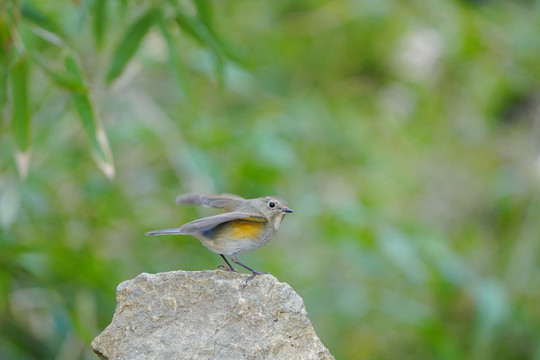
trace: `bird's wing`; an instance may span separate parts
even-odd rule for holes
[[[217,208],[224,208],[228,209],[233,208],[235,204],[245,200],[245,199],[239,196],[230,194],[213,195],[197,194],[185,194],[177,197],[176,202],[178,204],[185,204],[200,205]]]
[[[241,220],[249,222],[259,223],[263,223],[268,221],[266,217],[258,214],[242,212],[229,212],[217,215],[195,220],[183,225],[178,229],[179,233],[184,234],[191,234],[207,230],[213,227],[226,222],[234,220]]]

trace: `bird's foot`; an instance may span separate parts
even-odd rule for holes
[[[247,286],[249,281],[253,279],[256,275],[269,274],[269,272],[263,272],[253,271],[251,275],[247,278],[246,279],[245,286]]]
[[[237,272],[237,270],[233,268],[230,268],[226,266],[221,264],[222,265],[220,265],[216,268],[222,270],[229,272]]]

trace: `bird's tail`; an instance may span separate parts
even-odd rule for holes
[[[173,228],[169,229],[164,229],[147,232],[145,235],[149,236],[162,235],[175,235],[182,234],[179,230],[179,228]]]

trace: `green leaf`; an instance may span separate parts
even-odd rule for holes
[[[46,64],[45,60],[40,57],[37,53],[32,53],[32,59],[34,63],[38,65],[43,72],[58,86],[67,90],[71,92],[85,92],[88,90],[83,83],[79,79],[68,73],[58,71],[51,68]]]
[[[5,57],[5,53],[8,52],[11,47],[12,43],[11,27],[13,26],[10,20],[10,16],[8,16],[8,12],[0,8],[0,57],[3,58]]]
[[[72,96],[75,106],[91,145],[92,153],[96,162],[104,174],[110,179],[114,178],[114,167],[112,153],[107,138],[96,109],[89,95],[88,91],[82,92],[72,92]],[[83,88],[87,88],[83,73],[76,59],[72,56],[68,55],[65,59],[66,70]]]
[[[127,9],[128,4],[128,0],[122,0],[118,1],[120,2],[120,10],[121,10],[125,13]]]
[[[31,145],[31,128],[29,106],[28,83],[28,76],[29,70],[28,59],[26,55],[24,55],[14,63],[11,72],[11,82],[13,109],[12,118],[12,131],[14,136],[17,149],[21,151],[25,151],[29,149]]]
[[[202,44],[210,48],[218,59],[218,63],[223,63],[225,58],[228,58],[240,64],[245,65],[245,60],[233,49],[231,45],[221,39],[214,31],[211,26],[210,14],[202,15],[210,10],[201,11],[198,6],[200,17],[191,17],[178,10],[175,15],[175,20],[180,28],[189,36]],[[201,4],[197,5],[204,9],[204,5]]]
[[[58,40],[64,43],[66,43],[66,35],[62,32],[61,27],[48,17],[39,10],[31,6],[26,2],[21,5],[21,10],[22,18],[26,21],[35,25],[41,31],[51,33],[48,35],[42,34],[42,37],[47,40],[54,44],[58,45]],[[57,40],[51,40],[55,38],[57,38]]]
[[[181,12],[177,12],[175,19],[180,28],[186,32],[189,35],[204,45],[210,48],[216,59],[216,73],[219,83],[223,85],[224,73],[223,67],[225,59],[221,44],[205,24],[198,17],[189,17]]]
[[[137,50],[143,38],[147,33],[159,14],[158,10],[154,8],[151,8],[131,25],[116,48],[114,53],[112,63],[106,76],[106,80],[109,84],[120,75]]]
[[[177,12],[175,19],[178,25],[185,33],[204,45],[212,48],[215,50],[219,50],[218,45],[212,37],[212,34],[208,30],[204,24],[198,18],[190,17],[181,12]]]
[[[15,142],[16,148],[15,153],[15,157],[20,176],[26,178],[29,168],[31,153],[31,122],[29,104],[28,81],[29,67],[27,55],[24,55],[13,64],[11,71],[12,109],[12,116],[11,127]]]
[[[8,62],[9,56],[2,54],[0,57],[0,124],[2,123],[4,112],[3,110],[8,100]]]
[[[173,70],[175,80],[177,84],[177,88],[180,90],[183,95],[187,95],[189,91],[187,84],[184,67],[183,67],[178,55],[178,50],[176,46],[175,47],[175,42],[168,28],[165,20],[163,16],[160,16],[159,21],[159,25],[164,39],[167,45],[169,54],[169,61],[171,66]]]
[[[12,50],[12,38],[11,31],[12,25],[7,12],[0,8],[0,123],[2,122],[3,112],[2,110],[7,103],[8,97],[8,87],[7,85],[9,69],[9,65],[11,60]]]
[[[102,48],[103,44],[103,40],[105,32],[107,20],[107,0],[95,0],[92,10],[93,10],[93,19],[92,28],[94,36],[94,39],[98,48]]]
[[[208,0],[195,0],[194,2],[197,9],[197,14],[198,12],[199,17],[205,24],[208,28],[211,28],[212,24],[212,19],[213,15],[211,6],[210,5]]]
[[[7,100],[8,96],[7,93],[8,85],[7,87],[8,75],[8,68],[4,63],[0,63],[0,124],[2,123],[3,117],[3,110],[5,106],[7,104]]]

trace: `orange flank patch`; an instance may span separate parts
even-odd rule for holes
[[[230,236],[231,239],[238,240],[244,238],[254,238],[258,237],[263,229],[264,225],[263,223],[258,223],[242,221],[232,221],[230,231],[231,231]]]

